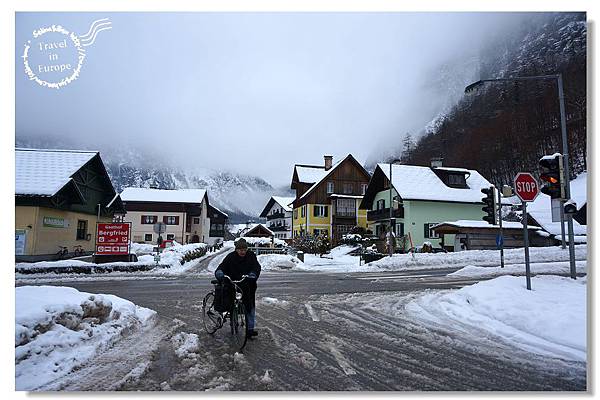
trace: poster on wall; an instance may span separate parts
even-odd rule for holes
[[[17,229],[16,231],[15,252],[16,255],[23,255],[25,254],[26,242],[26,237],[27,231],[25,230]]]

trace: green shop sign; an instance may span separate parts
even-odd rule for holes
[[[54,217],[44,217],[43,220],[43,226],[48,227],[62,228],[66,227],[66,223],[64,218]]]

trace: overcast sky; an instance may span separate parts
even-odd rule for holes
[[[515,26],[525,16],[512,14],[408,13],[188,13],[18,13],[16,19],[16,134],[54,138],[77,137],[94,146],[103,146],[108,143],[158,150],[171,162],[259,175],[274,185],[289,184],[293,163],[323,163],[323,154],[334,154],[334,161],[350,153],[363,162],[400,139],[405,132],[417,132],[448,103],[447,92],[436,87],[435,71],[448,60],[473,57],[483,40]],[[56,23],[82,36],[88,31],[92,21],[109,17],[113,28],[99,33],[93,45],[85,47],[86,56],[78,79],[58,90],[42,87],[27,78],[21,57],[25,43],[32,38],[33,30]],[[61,59],[46,64],[59,64],[70,56],[61,52]],[[31,58],[34,65],[36,55],[33,48]]]

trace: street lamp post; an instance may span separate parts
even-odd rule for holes
[[[486,82],[502,82],[513,81],[536,80],[555,80],[558,88],[558,95],[560,114],[564,171],[565,175],[565,196],[570,200],[570,178],[569,157],[566,124],[564,97],[564,92],[562,74],[558,74],[534,76],[488,79],[483,79],[475,82],[469,85],[465,88],[465,93],[471,92],[481,86]],[[574,251],[574,239],[572,214],[568,214],[567,219],[569,242],[569,248],[570,268],[571,278],[575,279],[576,275]],[[562,240],[564,244],[564,219],[562,210],[565,204],[561,201],[561,222]]]

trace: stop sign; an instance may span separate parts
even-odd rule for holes
[[[532,174],[525,172],[519,172],[516,176],[514,180],[515,194],[524,202],[531,202],[536,198],[539,193],[539,186],[537,181]]]

